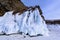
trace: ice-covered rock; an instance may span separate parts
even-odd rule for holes
[[[18,23],[14,22],[14,15],[12,15],[13,11],[9,11],[11,12],[6,12],[4,16],[0,17],[0,32],[7,33],[5,34],[17,33],[19,29],[17,24]]]
[[[26,34],[28,33],[31,37],[32,36],[40,34],[48,36],[49,30],[48,32],[47,26],[45,22],[41,16],[39,11],[37,7],[32,13],[32,10],[24,12],[23,14],[19,15],[17,13],[16,18],[16,20],[19,26],[20,33],[21,32],[22,32]]]
[[[30,36],[34,36],[40,34],[48,36],[49,30],[48,32],[47,26],[45,22],[41,16],[39,11],[37,7],[36,9],[32,11],[33,10],[23,12],[21,15],[18,15],[18,12],[15,16],[11,14],[13,13],[13,11],[7,12],[6,12],[4,16],[0,17],[0,33],[3,33],[1,32],[8,34],[16,33],[20,32],[24,32],[22,33],[27,34],[27,32]]]

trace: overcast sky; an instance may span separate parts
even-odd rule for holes
[[[60,19],[60,0],[22,0],[23,3],[27,6],[32,6],[39,5],[41,8],[43,12],[43,16],[44,15],[46,19],[52,19],[50,18],[57,19],[55,18]],[[58,16],[57,17],[57,15],[58,15]]]

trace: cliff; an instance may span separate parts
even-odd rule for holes
[[[0,16],[2,16],[6,13],[4,12],[13,11],[14,11],[13,15],[14,14],[18,12],[22,13],[23,11],[27,10],[28,7],[25,6],[21,1],[22,0],[0,0]]]

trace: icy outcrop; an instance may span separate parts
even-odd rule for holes
[[[11,12],[6,12],[4,16],[2,17],[0,17],[0,34],[2,32],[7,34],[16,33],[17,33],[17,32],[19,29],[17,23],[14,22],[14,16],[12,15],[13,11],[9,11]]]
[[[21,32],[22,32],[26,34],[28,33],[30,36],[39,34],[48,35],[49,31],[48,33],[47,25],[46,25],[44,20],[43,19],[40,15],[39,10],[36,8],[32,13],[32,10],[24,12],[23,14],[18,16],[18,13],[16,16],[16,20],[19,26],[20,33]]]
[[[11,14],[14,13],[12,11],[8,12],[2,17],[0,17],[1,21],[0,19],[0,34],[2,32],[8,34],[16,33],[20,32],[24,32],[22,33],[27,34],[27,33],[31,36],[32,36],[40,34],[48,36],[49,30],[48,32],[47,25],[46,26],[45,22],[41,16],[38,9],[37,7],[34,11],[30,10],[31,11],[27,11],[23,13],[20,15],[16,14],[15,16]]]

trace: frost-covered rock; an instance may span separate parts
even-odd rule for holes
[[[0,33],[3,33],[1,32],[8,34],[16,33],[20,32],[24,32],[22,33],[27,34],[27,32],[30,36],[34,36],[40,34],[48,36],[49,30],[48,32],[47,26],[45,22],[41,16],[39,11],[37,7],[36,9],[32,11],[33,10],[27,11],[26,11],[20,15],[18,15],[18,12],[15,16],[11,14],[13,13],[13,11],[7,12],[6,12],[4,16],[0,17]]]

